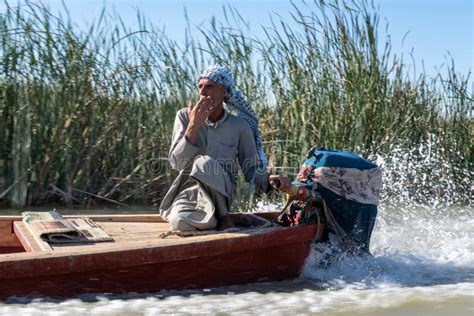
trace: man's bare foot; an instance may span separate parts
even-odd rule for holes
[[[220,218],[219,223],[218,230],[224,230],[230,228],[234,228],[235,226],[231,219],[229,215],[227,215],[225,216]]]

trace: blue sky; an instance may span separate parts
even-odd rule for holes
[[[380,35],[384,37],[385,23],[388,22],[388,33],[392,40],[392,52],[398,55],[403,54],[405,60],[412,58],[409,56],[412,50],[417,69],[421,69],[423,59],[427,75],[436,74],[439,68],[442,72],[448,52],[453,57],[457,71],[466,74],[474,69],[474,9],[473,0],[373,0],[380,9]],[[213,16],[219,17],[222,13],[223,4],[229,4],[236,8],[249,23],[252,31],[258,37],[261,33],[261,25],[270,25],[270,14],[277,14],[286,19],[290,19],[291,2],[282,0],[129,0],[106,0],[102,1],[86,0],[64,0],[70,12],[72,18],[80,27],[89,24],[92,19],[97,16],[104,6],[109,10],[113,8],[120,14],[126,23],[135,24],[137,7],[143,14],[159,28],[165,27],[166,33],[179,40],[184,38],[184,28],[186,22],[184,16],[184,7],[186,7],[192,24],[199,25],[208,21]],[[60,0],[43,0],[54,11],[60,10],[62,5]],[[19,1],[6,0],[13,5]],[[3,0],[0,4],[0,11],[4,8]]]

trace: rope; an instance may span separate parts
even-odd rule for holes
[[[234,228],[229,228],[221,231],[213,230],[191,230],[187,231],[177,230],[171,230],[166,232],[159,235],[160,238],[164,239],[170,236],[189,237],[200,236],[224,233],[238,232],[240,228],[232,227]]]
[[[319,211],[316,210],[317,221],[317,225],[316,232],[313,237],[312,241],[314,244],[317,240],[321,232],[321,220],[320,216]],[[286,197],[286,203],[279,215],[275,220],[276,221],[285,213],[286,213],[289,206],[295,199],[289,194],[287,194]],[[312,206],[312,203],[310,200],[307,200],[306,203],[310,202],[311,204],[310,206]],[[309,208],[312,209],[312,207]]]
[[[290,194],[287,194],[286,197],[286,203],[284,207],[280,213],[274,221],[278,221],[279,218],[285,213],[286,213],[286,211],[288,207],[294,199],[292,198]]]
[[[316,211],[317,219],[317,226],[316,233],[313,238],[312,241],[314,243],[316,242],[319,235],[320,235],[321,227],[321,221],[319,213],[319,211]]]

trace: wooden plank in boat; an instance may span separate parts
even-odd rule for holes
[[[52,250],[52,249],[48,243],[37,239],[32,235],[30,231],[24,223],[20,221],[16,221],[14,224],[14,231],[20,242],[27,252],[34,252]]]
[[[149,222],[138,223],[132,222],[99,222],[98,225],[100,225],[104,231],[106,231],[116,242],[120,242],[155,240],[159,239],[159,235],[163,233],[168,231],[170,227],[168,223]],[[168,238],[182,238],[177,236],[171,236]]]
[[[169,230],[169,224],[160,222],[145,222],[141,223],[133,222],[100,222],[100,227],[114,239],[114,243],[126,244],[129,243],[141,242],[145,243],[160,240],[159,235]],[[52,250],[73,251],[90,250],[93,245],[96,248],[106,248],[110,247],[110,242],[102,243],[88,243],[66,244],[59,244],[51,245],[46,242],[38,240],[34,237],[23,222],[18,221],[14,223],[15,231],[21,243],[27,252],[44,251]],[[177,236],[171,236],[167,239],[177,239],[182,238]]]
[[[164,240],[159,237],[161,233],[167,232],[169,229],[169,223],[146,222],[142,223],[128,222],[99,222],[99,224],[103,230],[113,238],[114,242],[95,243],[61,244],[51,245],[52,249],[56,251],[79,251],[77,252],[112,248],[121,247],[128,244],[134,244],[141,243],[144,245],[159,242]],[[180,239],[183,237],[175,236],[170,236],[166,239],[172,240]]]
[[[159,231],[155,234],[147,238],[135,239],[136,240],[127,239],[127,234],[109,234],[117,241],[110,243],[99,243],[91,245],[67,246],[66,245],[56,246],[52,249],[62,252],[67,252],[73,255],[83,253],[91,253],[89,254],[109,252],[109,253],[135,249],[156,248],[154,247],[166,248],[170,246],[176,246],[180,247],[184,245],[188,245],[196,243],[205,243],[215,241],[220,241],[237,239],[274,231],[282,230],[282,228],[274,227],[276,228],[267,228],[259,230],[245,230],[241,232],[226,233],[222,233],[190,237],[169,236],[165,240],[159,237],[160,233]],[[104,230],[109,233],[106,226]]]

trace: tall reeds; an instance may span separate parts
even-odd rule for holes
[[[234,8],[224,7],[222,19],[214,19],[196,33],[187,28],[185,43],[176,43],[138,14],[138,29],[129,29],[119,17],[112,18],[105,11],[87,32],[78,30],[68,17],[57,17],[42,5],[27,1],[15,7],[9,6],[0,16],[0,160],[3,164],[3,186],[0,190],[0,201],[19,207],[55,202],[87,207],[102,203],[131,204],[159,203],[174,175],[167,167],[166,159],[175,112],[196,95],[195,77],[209,63],[218,62],[229,67],[235,75],[238,86],[259,114],[263,142],[274,172],[294,174],[306,152],[312,145],[351,149],[367,155],[387,154],[395,145],[407,148],[407,154],[428,141],[443,149],[436,151],[455,168],[440,168],[440,172],[457,182],[460,191],[465,190],[466,170],[471,173],[473,160],[472,141],[472,119],[473,99],[468,90],[470,73],[459,74],[451,64],[447,75],[429,79],[424,73],[415,78],[408,75],[409,65],[392,55],[389,38],[382,43],[377,35],[379,15],[366,1],[334,1],[297,2],[293,10],[294,24],[279,20],[265,28],[266,38],[251,38],[244,20]]]

